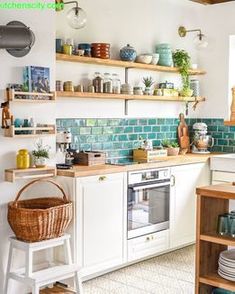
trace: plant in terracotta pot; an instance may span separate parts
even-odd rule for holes
[[[182,84],[182,89],[180,93],[181,96],[186,97],[191,97],[193,93],[193,90],[190,89],[189,68],[190,69],[191,62],[191,58],[188,53],[184,50],[175,50],[177,51],[173,52],[173,56],[174,66],[179,68],[180,76],[181,74]]]
[[[177,142],[171,142],[170,140],[166,139],[167,140],[163,140],[161,144],[163,147],[163,148],[167,149],[167,155],[170,156],[176,156],[178,155],[180,150],[179,146]]]
[[[35,144],[36,146],[36,150],[33,150],[32,153],[34,161],[35,166],[38,168],[45,167],[47,163],[47,159],[49,159],[49,153],[50,147],[46,145],[47,146],[43,146],[42,140],[40,140]]]
[[[151,95],[151,88],[154,83],[154,82],[151,76],[149,77],[145,77],[143,78],[143,82],[145,86],[144,95]]]

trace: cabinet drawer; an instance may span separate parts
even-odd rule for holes
[[[143,258],[147,256],[153,255],[161,252],[168,249],[169,247],[169,230],[165,230],[163,231],[143,236],[129,240],[128,241],[128,261],[131,261]]]

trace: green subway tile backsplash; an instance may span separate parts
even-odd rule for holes
[[[66,129],[70,130],[73,136],[73,142],[72,147],[82,150],[102,150],[106,151],[109,158],[120,157],[132,157],[132,150],[139,147],[141,143],[141,140],[148,139],[152,140],[154,146],[160,146],[163,139],[169,139],[173,141],[177,141],[177,129],[179,121],[178,118],[151,118],[109,119],[84,118],[80,119],[76,118],[77,119],[57,119],[57,125],[58,131]],[[205,122],[208,126],[208,133],[212,135],[215,139],[215,145],[212,150],[218,152],[235,152],[235,127],[230,127],[224,126],[223,119],[200,119],[190,118],[185,121],[189,124],[190,135],[192,138],[192,125],[196,122]]]

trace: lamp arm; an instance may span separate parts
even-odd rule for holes
[[[77,9],[78,7],[79,9],[78,2],[76,1],[68,1],[63,3],[65,4],[63,5],[71,4],[75,4]]]
[[[202,35],[202,33],[201,29],[194,29],[192,30],[186,30],[187,34],[189,32],[199,32],[200,35]]]

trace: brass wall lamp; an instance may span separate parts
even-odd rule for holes
[[[199,29],[187,30],[184,26],[180,26],[178,29],[178,33],[180,37],[184,37],[188,34],[186,33],[197,32],[197,34],[195,38],[194,39],[194,43],[198,50],[199,49],[203,49],[207,47],[208,46],[208,42],[206,36],[202,33],[201,29]]]
[[[79,8],[78,2],[74,0],[65,2],[62,0],[56,0],[56,4],[63,4],[59,7],[61,8],[56,10],[59,11],[63,10],[64,5],[67,5],[74,4],[74,7],[69,10],[67,14],[67,21],[71,28],[78,29],[84,28],[87,22],[87,19],[85,11],[80,7]]]

